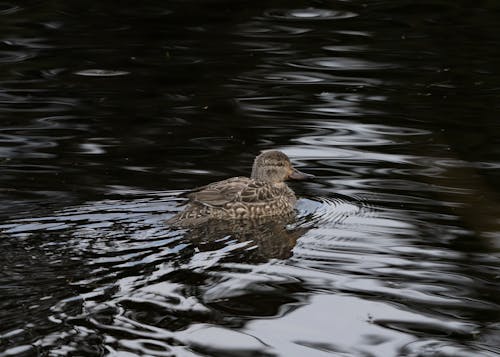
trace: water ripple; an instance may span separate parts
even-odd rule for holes
[[[300,35],[303,35],[311,31],[311,29],[306,27],[290,26],[281,25],[275,24],[265,24],[261,22],[249,22],[239,26],[240,28],[238,32],[239,35],[242,36],[254,38],[285,38],[296,37]]]
[[[494,3],[486,0],[471,10],[433,0],[424,4],[354,1],[316,2],[312,5],[221,2],[211,5],[182,0],[173,6],[160,1],[134,7],[97,2],[86,8],[72,2],[12,2],[0,2],[1,33],[0,44],[0,165],[1,172],[0,283],[0,355],[299,356],[493,356],[499,354],[499,206],[495,200],[500,166],[498,142],[497,15]],[[165,222],[183,207],[182,191],[161,191],[199,186],[212,180],[249,173],[253,154],[271,147],[285,151],[296,166],[317,176],[313,182],[289,183],[298,196],[296,217],[250,222],[213,223],[190,229],[174,229]]]
[[[251,245],[251,235],[242,240],[234,236],[222,236],[213,241],[198,242],[184,232],[171,230],[164,223],[174,209],[177,191],[151,194],[140,193],[142,198],[94,202],[58,212],[51,216],[10,221],[0,226],[3,233],[25,242],[43,235],[56,234],[64,239],[55,242],[48,239],[37,246],[51,255],[51,266],[58,267],[64,260],[63,256],[69,254],[74,264],[85,260],[85,271],[70,282],[74,294],[57,294],[46,300],[50,307],[49,321],[71,327],[40,338],[34,345],[56,354],[64,345],[66,353],[80,351],[91,336],[104,335],[107,342],[102,347],[109,351],[148,351],[155,355],[182,353],[185,348],[210,349],[225,353],[236,347],[259,352],[285,351],[290,348],[277,342],[274,331],[282,326],[316,326],[312,335],[305,334],[294,327],[288,329],[287,338],[300,335],[292,347],[309,351],[319,344],[331,351],[365,351],[373,345],[369,336],[390,336],[395,350],[413,340],[413,335],[431,336],[452,334],[466,338],[475,334],[479,326],[452,316],[455,310],[487,311],[499,308],[478,298],[471,298],[471,289],[478,284],[470,275],[457,269],[457,263],[465,257],[445,248],[418,247],[418,218],[404,217],[404,212],[384,209],[341,195],[298,200],[298,221],[287,228],[299,235],[290,247],[293,255],[280,261],[266,260],[260,264],[245,264],[245,257],[257,249],[271,249],[263,240]],[[340,321],[353,322],[349,311],[357,311],[361,317],[358,328],[366,344],[349,341],[355,334],[349,333],[331,338],[331,332]],[[331,311],[322,306],[335,306],[335,319],[315,319],[315,323],[308,323],[308,316],[317,316],[318,311]],[[220,325],[251,316],[251,320],[231,332]],[[420,306],[426,310],[433,309],[433,315],[414,312]],[[234,345],[225,342],[229,333],[234,337]],[[44,274],[49,280],[53,273],[49,268]],[[297,292],[282,296],[282,289]],[[305,294],[304,291],[322,291],[322,294]],[[39,309],[37,316],[43,317],[45,309]],[[275,232],[269,238],[275,241],[277,237]],[[319,331],[329,331],[327,338]]]
[[[37,54],[35,53],[24,51],[10,51],[0,50],[0,63],[15,63],[20,62],[36,57]]]
[[[298,206],[300,216],[307,217],[306,224],[315,226],[328,227],[336,226],[348,219],[350,216],[366,214],[370,209],[369,207],[362,202],[359,202],[348,197],[336,196],[334,197],[316,197],[312,200],[304,201],[299,201]]]
[[[23,8],[20,6],[10,3],[5,2],[1,2],[0,5],[0,16],[3,15],[10,15],[17,12],[21,11]]]
[[[299,60],[295,60],[287,63],[289,66],[316,70],[341,71],[361,70],[363,71],[389,69],[397,68],[398,64],[379,63],[358,58],[342,57],[319,57],[315,58],[307,58]]]
[[[352,12],[344,11],[338,11],[325,9],[311,8],[305,8],[303,9],[274,9],[266,11],[265,15],[271,19],[288,20],[308,21],[315,20],[333,20],[344,19],[354,17],[358,15]]]
[[[75,72],[74,72],[76,75],[94,77],[107,77],[122,76],[127,75],[130,73],[126,71],[115,70],[95,69],[86,69],[88,70],[83,70]]]
[[[254,71],[246,75],[242,75],[238,78],[245,82],[277,83],[284,84],[327,84],[350,87],[353,86],[375,86],[381,82],[371,78],[335,76],[330,74],[312,71],[290,71],[286,72],[282,71],[278,71],[270,73],[266,71],[260,72],[258,71]]]

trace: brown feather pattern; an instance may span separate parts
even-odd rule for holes
[[[213,183],[195,189],[185,195],[189,200],[184,210],[170,219],[168,223],[180,227],[192,227],[213,219],[218,220],[251,219],[262,217],[289,215],[293,211],[296,201],[295,193],[283,182],[293,169],[289,160],[283,153],[277,152],[281,155],[276,155],[276,151],[262,153],[257,157],[253,167],[267,172],[278,170],[278,177],[261,177],[257,178],[235,177]],[[266,167],[260,167],[259,162],[265,162],[261,165],[272,165],[272,170],[266,171]],[[271,155],[271,164],[266,160],[269,153],[279,157],[278,161]]]

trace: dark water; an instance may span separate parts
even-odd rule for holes
[[[412,1],[182,1],[108,2],[50,1],[0,2],[0,356],[438,356],[500,356],[500,37],[500,4],[496,1],[431,1]],[[179,192],[229,176],[248,175],[254,155],[269,147],[285,151],[299,168],[318,177],[315,181],[292,186],[300,196],[296,219],[278,229],[245,227],[236,232],[172,230],[164,222],[179,210]]]

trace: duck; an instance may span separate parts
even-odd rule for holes
[[[185,208],[167,221],[171,226],[185,228],[196,226],[206,223],[212,220],[223,221],[252,220],[278,216],[286,216],[293,213],[297,199],[293,190],[289,188],[285,181],[290,180],[306,180],[315,176],[302,172],[295,168],[286,154],[277,150],[268,150],[260,153],[254,160],[250,177],[235,177],[212,183],[192,190],[183,195],[188,199]]]

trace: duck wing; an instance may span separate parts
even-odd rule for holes
[[[213,183],[196,189],[190,192],[187,196],[192,203],[216,207],[220,207],[233,202],[256,202],[260,200],[267,200],[276,195],[273,188],[268,188],[269,184],[244,177],[237,177]]]

